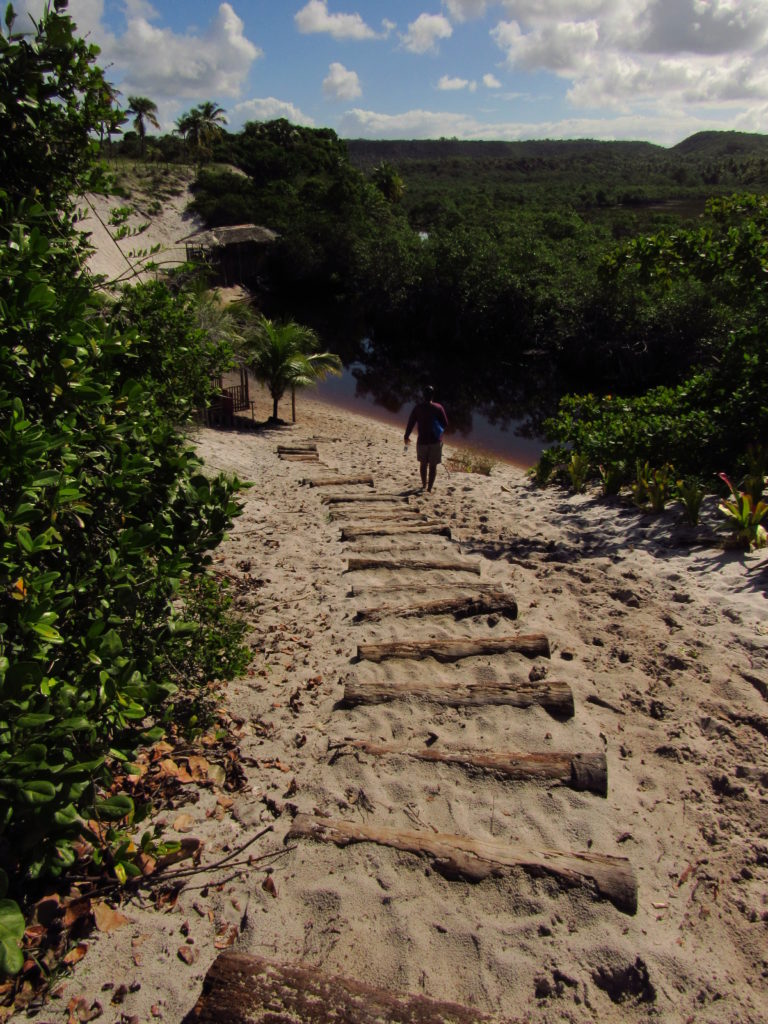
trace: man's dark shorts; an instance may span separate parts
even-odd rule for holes
[[[417,458],[420,463],[425,463],[431,467],[435,467],[442,462],[442,442],[438,442],[431,444],[417,444]]]

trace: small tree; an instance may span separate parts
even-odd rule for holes
[[[340,358],[331,352],[318,352],[319,341],[314,330],[293,321],[277,323],[265,317],[261,317],[253,333],[246,341],[245,355],[248,368],[256,379],[267,387],[273,400],[272,419],[278,420],[278,403],[287,390],[310,386],[321,380],[329,373],[341,374],[342,365]]]

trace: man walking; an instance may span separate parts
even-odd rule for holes
[[[426,385],[423,392],[423,400],[414,407],[409,418],[404,437],[405,445],[410,444],[410,435],[415,426],[418,430],[417,451],[422,487],[431,492],[435,481],[437,466],[442,462],[442,436],[448,426],[448,420],[443,406],[433,400],[434,388],[430,385]]]

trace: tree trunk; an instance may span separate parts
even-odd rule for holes
[[[378,621],[386,616],[409,617],[418,617],[447,614],[459,619],[485,614],[499,613],[508,619],[516,619],[518,611],[516,600],[501,589],[482,594],[444,597],[440,599],[408,605],[386,604],[358,610],[353,621]]]
[[[390,536],[394,537],[412,534],[424,534],[444,537],[450,539],[451,535],[450,527],[435,523],[421,523],[409,520],[381,525],[359,523],[346,525],[341,528],[341,541],[349,541],[364,537],[379,537]]]
[[[543,634],[519,634],[502,637],[470,638],[418,641],[397,640],[359,645],[357,649],[357,659],[378,662],[392,658],[420,660],[431,657],[441,662],[450,662],[469,657],[500,654],[512,651],[530,658],[541,656],[550,657],[549,639]]]
[[[202,993],[192,1011],[185,1017],[183,1024],[284,1024],[299,1022],[305,1024],[383,1024],[490,1024],[491,1018],[476,1010],[451,1003],[435,1001],[424,996],[396,993],[358,981],[326,973],[320,968],[296,964],[275,963],[254,955],[227,951],[219,954],[205,976]]]
[[[626,858],[591,853],[529,848],[501,841],[477,839],[468,836],[416,831],[361,824],[349,821],[319,818],[299,813],[286,837],[286,842],[302,838],[334,843],[342,847],[359,842],[371,842],[412,853],[432,857],[437,870],[450,879],[459,878],[476,883],[487,878],[509,875],[518,866],[535,874],[548,873],[567,886],[592,884],[598,893],[625,913],[635,914],[637,910],[637,882],[630,864]]]
[[[374,756],[400,756],[422,761],[454,765],[464,768],[486,771],[516,782],[535,781],[554,782],[567,785],[576,790],[593,792],[603,797],[607,796],[607,760],[604,753],[576,754],[565,752],[552,752],[456,751],[435,746],[412,749],[396,744],[376,744],[365,741],[352,741],[348,746]]]
[[[374,480],[373,476],[367,475],[355,475],[353,476],[339,476],[310,479],[306,481],[311,488],[318,487],[357,484],[363,484],[374,488]]]
[[[481,567],[479,562],[471,562],[454,559],[420,559],[408,560],[389,558],[361,557],[349,557],[347,569],[348,572],[379,569],[392,570],[437,571],[465,572],[480,575]]]
[[[538,705],[558,719],[572,718],[574,714],[574,699],[570,687],[563,681],[543,680],[532,682],[527,679],[512,679],[502,682],[489,682],[481,678],[456,683],[410,678],[398,680],[361,680],[355,673],[349,673],[344,680],[344,691],[342,700],[343,706],[374,705],[400,699],[418,698],[453,707],[506,706],[525,708]]]

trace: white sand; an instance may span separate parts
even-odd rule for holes
[[[221,859],[269,824],[275,829],[245,854],[281,853],[271,866],[276,896],[266,890],[263,863],[192,877],[173,911],[162,914],[136,904],[123,908],[131,923],[97,937],[45,1019],[59,1019],[72,996],[103,1003],[107,1021],[124,1014],[179,1023],[193,1005],[225,924],[237,925],[234,948],[386,986],[471,1005],[503,1018],[533,1022],[756,1022],[768,1020],[768,561],[765,554],[740,555],[710,544],[683,544],[674,509],[657,518],[596,495],[534,490],[520,469],[498,464],[489,477],[439,472],[435,493],[409,502],[452,527],[453,540],[402,536],[343,544],[318,490],[299,483],[320,469],[277,459],[276,444],[315,440],[328,472],[373,474],[380,493],[405,489],[418,483],[415,455],[403,456],[401,431],[300,395],[297,425],[255,434],[200,431],[195,440],[209,467],[255,481],[231,536],[215,555],[215,568],[236,581],[237,604],[250,623],[255,656],[249,674],[227,686],[226,706],[244,724],[240,750],[248,784],[228,811],[216,806],[216,791],[204,790],[186,807],[207,864]],[[539,708],[450,709],[414,699],[348,710],[338,707],[344,676],[352,670],[395,676],[406,662],[351,666],[358,643],[380,639],[502,635],[515,631],[547,633],[552,645],[551,661],[505,654],[441,666],[431,660],[406,665],[425,678],[460,679],[474,668],[525,678],[532,667],[572,686],[576,717],[561,723]],[[446,832],[525,845],[629,857],[638,878],[639,910],[630,917],[583,885],[566,891],[554,878],[521,871],[475,884],[444,879],[425,858],[371,844],[343,848],[301,840],[286,851],[282,844],[296,810],[375,825]],[[456,576],[409,572],[344,573],[353,548],[404,558],[439,553],[482,560],[482,580],[508,585],[519,603],[519,622],[414,618],[355,625],[352,615],[365,601],[347,596],[351,584],[456,583]],[[610,785],[607,799],[561,786],[511,783],[452,767],[362,755],[333,758],[333,746],[348,737],[422,746],[432,732],[446,748],[607,752]],[[120,1007],[110,1007],[108,983],[141,983]],[[189,967],[176,951],[191,944],[200,957]],[[615,1003],[598,980],[615,979]],[[178,810],[160,815],[172,827]],[[615,711],[588,701],[597,696]]]

